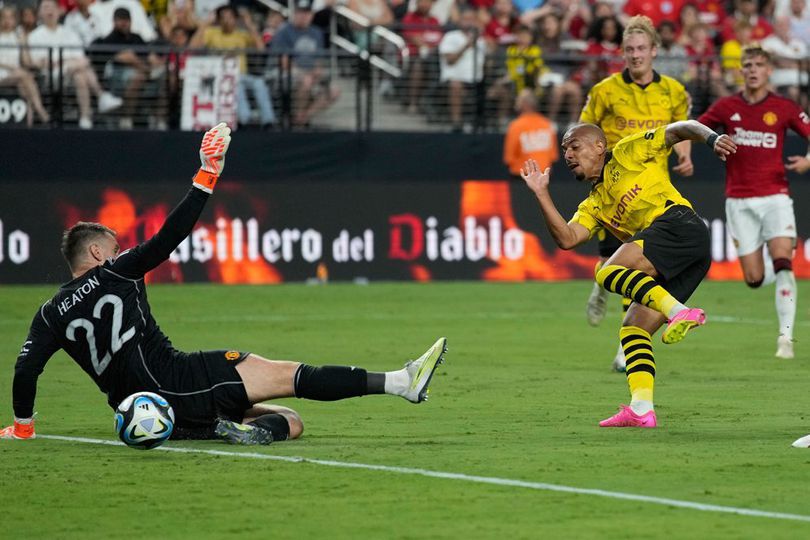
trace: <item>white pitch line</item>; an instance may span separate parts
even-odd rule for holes
[[[158,451],[258,459],[294,463],[304,463],[331,467],[379,471],[398,474],[412,475],[501,486],[517,487],[542,491],[549,491],[611,498],[709,512],[732,514],[746,516],[806,522],[810,522],[810,515],[802,515],[700,503],[682,500],[595,489],[581,488],[569,486],[504,478],[471,475],[414,468],[338,461],[289,456],[282,456],[252,452],[241,452],[175,447],[158,447]],[[52,435],[38,435],[37,438],[92,444],[115,446],[125,446],[120,441]]]

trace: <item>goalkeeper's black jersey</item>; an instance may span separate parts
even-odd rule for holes
[[[108,396],[109,405],[115,406],[125,397],[141,388],[154,386],[150,368],[171,353],[172,345],[153,319],[146,294],[143,276],[166,259],[182,240],[190,233],[209,195],[193,187],[178,207],[172,212],[159,232],[151,239],[90,270],[62,286],[52,299],[42,305],[34,317],[28,336],[17,359],[13,388],[13,401],[15,416],[25,418],[32,416],[37,380],[50,357],[59,349],[65,350]]]

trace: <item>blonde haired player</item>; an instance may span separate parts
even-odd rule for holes
[[[594,86],[589,93],[580,117],[580,122],[596,124],[604,131],[608,149],[612,149],[620,139],[638,132],[656,128],[678,121],[686,120],[690,109],[690,98],[682,84],[673,78],[658,73],[652,68],[660,39],[649,17],[639,15],[630,18],[623,34],[622,49],[626,67],[622,72],[609,76]],[[593,326],[600,324],[606,313],[607,292],[595,282],[587,306],[587,320]],[[691,141],[685,140],[673,147],[678,157],[678,165],[672,169],[681,176],[691,176],[693,172],[691,157]],[[602,231],[599,235],[599,251],[600,259],[596,271],[623,243],[608,232]],[[615,370],[621,372],[625,371],[625,359],[620,345],[612,364]],[[667,166],[669,152],[662,152],[656,158],[662,162],[662,169],[665,180],[669,181]],[[623,303],[625,312],[631,303],[630,299],[624,298]]]

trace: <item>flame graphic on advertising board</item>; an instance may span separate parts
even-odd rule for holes
[[[473,258],[463,263],[483,280],[504,281],[590,279],[598,257],[544,246],[539,239],[548,237],[538,215],[534,230],[525,230],[516,219],[509,181],[465,181],[460,184],[458,223],[457,231],[468,231],[470,219],[486,238],[479,252],[481,259]],[[182,263],[166,261],[146,276],[146,281],[178,283],[199,279],[230,284],[256,284],[279,283],[286,279],[303,280],[312,276],[301,275],[302,265],[286,278],[279,264],[257,254],[256,242],[252,245],[241,227],[242,221],[251,218],[253,227],[270,219],[268,199],[255,196],[246,186],[235,183],[222,191],[225,198],[213,206],[213,222],[199,221],[194,230],[207,229],[209,239],[218,245],[216,254]],[[57,207],[63,226],[69,227],[79,220],[99,222],[115,230],[122,249],[128,249],[149,238],[159,231],[172,207],[168,200],[160,197],[147,204],[139,203],[137,196],[116,188],[106,188],[101,192],[99,205],[95,210],[62,201]],[[420,236],[427,232],[423,224],[428,221],[413,212],[389,217],[389,235],[397,240],[389,246],[387,261],[382,256],[378,260],[385,265],[398,262],[407,268],[409,278],[418,281],[432,281],[436,275],[447,277],[447,262],[435,266],[423,254],[424,237],[399,238],[400,229],[391,228],[391,221],[417,223]],[[742,272],[731,251],[731,259],[713,263],[707,276],[714,280],[742,280]],[[498,222],[497,233],[503,235],[521,235],[522,254],[513,258],[504,255],[503,244],[492,243],[493,228],[485,228],[493,219]],[[798,240],[793,269],[797,278],[810,278],[810,267],[803,238]],[[313,270],[337,263],[324,257],[320,260],[309,260]],[[382,229],[374,232],[379,239],[387,236]],[[223,226],[237,222],[240,227]],[[399,255],[392,257],[391,249]]]
[[[551,254],[544,250],[537,236],[531,232],[523,231],[524,247],[524,254],[522,258],[514,260],[501,257],[493,261],[496,266],[483,270],[482,279],[502,281],[547,280],[561,280],[585,277],[592,277],[597,257],[582,255],[575,252],[556,249]],[[460,216],[462,224],[466,217],[472,216],[481,221],[485,221],[492,217],[498,217],[502,221],[504,230],[520,228],[514,216],[509,181],[466,181],[462,183]]]

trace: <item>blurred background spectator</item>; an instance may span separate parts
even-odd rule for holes
[[[238,22],[236,10],[230,6],[220,6],[204,23],[200,24],[191,42],[192,47],[204,47],[217,50],[234,50],[238,56],[240,64],[240,75],[237,90],[237,116],[242,127],[252,123],[252,114],[247,89],[251,91],[259,110],[259,122],[262,128],[272,128],[276,120],[269,89],[263,77],[249,73],[247,57],[245,53],[246,49],[263,50],[265,45],[248,11],[243,8],[241,12],[241,19],[245,29],[237,28]],[[217,26],[211,26],[215,19]]]
[[[292,72],[292,91],[294,96],[293,109],[293,125],[299,127],[308,127],[313,116],[333,103],[339,96],[339,90],[331,84],[329,72],[324,69],[325,51],[324,35],[320,28],[313,25],[313,14],[311,4],[306,0],[299,0],[296,4],[291,23],[287,24],[280,29],[271,42],[270,51],[280,55],[282,68]]]
[[[26,37],[17,33],[16,8],[7,6],[0,9],[0,86],[15,86],[20,95],[27,102],[27,111],[26,122],[29,127],[33,125],[35,112],[41,122],[47,124],[50,120],[50,114],[44,109],[41,99],[39,89],[34,78],[26,68],[31,63],[27,48]]]
[[[790,18],[786,16],[776,18],[773,27],[774,32],[761,42],[761,46],[773,56],[774,68],[771,78],[771,83],[779,93],[783,94],[795,101],[800,101],[805,107],[807,102],[807,93],[800,97],[800,86],[808,83],[807,71],[803,68],[802,61],[808,60],[808,45],[792,35]]]
[[[658,27],[658,31],[661,43],[658,48],[658,53],[654,63],[655,69],[660,73],[674,78],[678,80],[682,80],[687,70],[688,62],[687,53],[684,47],[677,42],[677,28],[675,23],[669,20],[663,20]]]
[[[443,35],[439,21],[430,12],[433,2],[432,0],[416,0],[414,10],[407,13],[402,21],[402,34],[409,48],[410,57],[409,72],[408,108],[411,113],[417,112],[426,76],[430,76],[436,71],[434,67],[437,59],[435,51]]]
[[[559,157],[556,131],[551,121],[538,112],[538,108],[536,95],[529,89],[524,89],[518,95],[515,101],[515,107],[518,117],[510,123],[507,129],[504,144],[503,159],[513,177],[520,179],[520,170],[528,159],[535,159],[541,172],[552,165]]]
[[[439,44],[440,64],[440,81],[447,83],[449,95],[448,99],[451,125],[454,132],[461,132],[463,127],[463,108],[464,102],[470,90],[474,90],[476,85],[483,80],[486,54],[486,43],[481,34],[480,23],[476,12],[471,8],[466,8],[461,12],[457,31],[453,30],[446,33]]]
[[[36,27],[28,36],[28,43],[31,48],[30,55],[32,64],[41,70],[44,76],[58,82],[63,75],[65,82],[70,81],[75,87],[79,110],[79,128],[90,130],[93,126],[93,115],[90,99],[91,93],[97,97],[99,112],[103,113],[111,111],[121,106],[122,100],[103,89],[83,50],[83,45],[79,36],[59,23],[59,7],[55,0],[41,0],[39,8],[39,17],[42,24]],[[62,66],[58,64],[58,48],[63,48],[61,52]]]
[[[751,43],[752,27],[746,20],[736,20],[734,27],[735,38],[723,43],[720,50],[721,62],[723,73],[724,82],[729,89],[734,92],[741,91],[744,82],[741,70],[742,48]]]
[[[756,0],[735,0],[735,9],[731,17],[727,17],[723,22],[721,29],[721,38],[723,42],[734,39],[734,25],[737,20],[746,20],[752,26],[752,41],[761,41],[766,37],[772,33],[772,28],[769,22],[763,17],[759,15]]]

